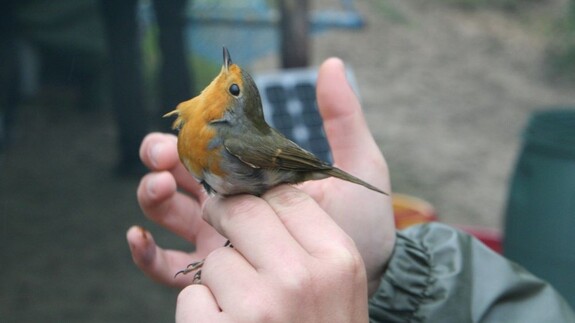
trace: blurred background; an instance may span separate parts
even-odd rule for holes
[[[497,234],[503,230],[510,183],[522,145],[522,134],[533,112],[575,105],[575,1],[559,0],[308,0],[291,12],[283,5],[288,1],[164,1],[160,5],[150,1],[30,0],[4,2],[0,11],[0,133],[0,316],[3,322],[172,322],[177,291],[152,283],[133,265],[124,233],[134,223],[148,228],[163,247],[187,249],[189,245],[147,220],[138,209],[135,192],[140,177],[145,171],[136,158],[140,138],[151,130],[168,131],[168,123],[160,116],[204,87],[216,75],[221,64],[221,45],[227,45],[235,61],[256,75],[289,67],[315,67],[332,55],[343,59],[355,76],[357,88],[370,127],[390,166],[393,191],[422,199],[441,222],[468,227],[489,229]]]

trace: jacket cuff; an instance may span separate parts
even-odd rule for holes
[[[428,290],[429,286],[433,286],[433,276],[431,272],[431,267],[429,254],[423,246],[410,239],[400,232],[396,232],[397,237],[394,252],[388,265],[386,272],[383,276],[379,287],[376,293],[369,301],[369,312],[370,318],[385,318],[385,322],[416,322],[423,321],[423,318],[418,318],[417,315],[420,306],[425,299],[429,297]]]

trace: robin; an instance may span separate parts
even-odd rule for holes
[[[295,184],[310,180],[324,179],[331,176],[360,185],[377,192],[387,195],[387,193],[319,159],[268,125],[264,119],[262,105],[258,90],[251,76],[237,65],[233,64],[228,50],[223,47],[223,66],[218,76],[197,96],[178,105],[176,109],[164,116],[177,116],[172,128],[179,130],[178,141],[178,151],[180,159],[189,172],[202,184],[208,193],[215,193],[226,196],[245,193],[260,196],[269,189],[283,183]]]
[[[305,150],[268,125],[264,118],[261,100],[257,87],[251,76],[238,65],[233,64],[228,50],[223,47],[223,66],[218,76],[197,96],[178,105],[176,109],[168,113],[163,117],[176,116],[173,127],[179,131],[177,144],[179,157],[184,166],[203,186],[208,193],[226,196],[245,193],[260,196],[269,189],[283,183],[295,184],[310,180],[324,179],[331,176],[363,186],[371,190],[387,195],[384,191],[321,160],[311,153]],[[192,264],[180,272],[185,274],[201,268],[203,261]],[[194,280],[199,282],[199,271]]]

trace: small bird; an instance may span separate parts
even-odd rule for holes
[[[269,189],[283,183],[295,184],[310,180],[324,179],[330,176],[364,186],[371,190],[387,195],[387,193],[319,159],[268,125],[264,118],[261,100],[257,87],[251,76],[238,65],[233,64],[228,50],[223,47],[223,66],[218,76],[197,96],[178,105],[176,109],[164,115],[164,117],[177,116],[172,128],[179,130],[177,147],[180,160],[186,168],[203,186],[208,193],[226,196],[245,193],[260,196]],[[200,283],[203,260],[191,264],[185,269],[175,274],[186,274],[195,270],[194,283]],[[230,240],[224,245],[231,247]]]
[[[178,105],[176,109],[163,116],[177,116],[172,128],[178,129],[178,151],[180,159],[188,171],[201,183],[208,193],[215,193],[225,196],[245,193],[260,196],[269,189],[283,183],[295,184],[310,180],[324,179],[330,176],[364,186],[371,190],[387,195],[387,193],[321,160],[311,153],[305,150],[268,125],[264,118],[261,100],[257,87],[251,76],[237,65],[233,64],[228,49],[223,47],[223,66],[218,76],[197,96]]]

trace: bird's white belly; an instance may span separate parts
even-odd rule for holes
[[[260,176],[236,176],[237,174],[225,177],[227,178],[221,177],[210,172],[204,172],[204,176],[203,180],[215,191],[219,194],[226,195],[243,194],[241,193],[260,195],[270,188],[285,182],[287,173],[282,171],[270,170],[261,170]]]

